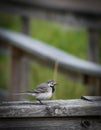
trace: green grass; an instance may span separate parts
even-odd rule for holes
[[[30,23],[30,33],[31,37],[38,39],[51,45],[63,50],[76,56],[80,58],[86,59],[86,47],[87,41],[86,30],[84,29],[72,29],[67,26],[61,26],[60,24],[49,22],[32,19]],[[54,94],[53,99],[61,99],[78,98],[86,93],[86,89],[85,86],[79,83],[73,81],[69,79],[65,76],[61,74],[58,73],[57,78],[57,80],[59,84],[56,89],[56,93]],[[31,63],[30,61],[29,80],[30,78],[28,88],[31,89],[35,87],[38,84],[49,79],[53,78],[54,70],[51,69],[45,66],[43,66],[33,61]],[[16,18],[16,17],[12,19],[12,25],[10,22],[8,27],[8,24],[7,27],[8,28],[18,31],[20,30],[20,22],[19,18]],[[3,87],[7,86],[7,78],[6,76],[7,70],[5,70],[6,66],[6,64],[2,67],[5,67],[1,69],[5,72],[4,73],[2,72],[5,78],[4,77],[3,80],[1,75],[0,78],[2,81],[2,85],[0,82],[0,86],[4,86]],[[5,63],[7,59],[3,58],[3,59],[0,56],[0,60]],[[4,25],[5,27],[6,25],[6,24]]]
[[[8,74],[8,65],[7,67],[8,63],[8,58],[5,56],[1,54],[0,55],[0,87],[4,88],[5,90],[7,88],[8,78],[9,77]]]
[[[99,60],[101,65],[101,50],[100,52],[101,48],[101,31],[99,31],[99,44],[100,42],[99,47],[99,55],[100,59]]]
[[[47,22],[43,21],[36,20],[32,20],[31,23],[31,36],[45,42],[50,44],[61,49],[70,53],[81,58],[86,59],[86,47],[87,41],[86,30],[84,29],[74,29],[74,30],[67,27],[67,28],[58,24],[54,23]]]

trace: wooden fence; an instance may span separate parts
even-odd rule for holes
[[[101,128],[101,98],[95,97],[97,98],[92,98],[90,97],[90,101],[82,100],[84,99],[66,100],[61,100],[49,101],[45,101],[43,102],[47,105],[38,105],[38,103],[32,102],[24,102],[20,101],[14,102],[4,102],[1,104],[0,105],[0,130],[7,130],[12,129],[17,130],[15,129],[24,130],[68,130],[100,130]],[[89,100],[89,97],[87,97],[88,98]],[[97,99],[96,101],[94,100]]]
[[[26,89],[25,87],[27,83],[28,70],[29,66],[28,62],[29,58],[36,60],[36,61],[53,68],[55,63],[58,62],[59,71],[73,78],[78,79],[84,83],[89,85],[88,89],[89,95],[101,95],[101,66],[97,64],[99,60],[99,47],[97,43],[98,41],[98,30],[101,29],[101,6],[100,8],[101,2],[98,0],[94,1],[88,0],[87,1],[83,0],[53,0],[49,1],[45,0],[0,0],[0,12],[14,14],[21,16],[21,30],[24,34],[15,32],[8,30],[0,28],[0,49],[7,49],[10,53],[10,58],[11,62],[10,67],[11,73],[9,86],[9,91],[11,95],[10,99],[14,99],[11,94],[15,91],[18,92]],[[39,105],[38,102],[21,101],[17,101],[5,102],[0,103],[0,130],[15,129],[19,129],[24,130],[29,129],[33,130],[34,129],[43,130],[41,129],[48,130],[85,130],[89,129],[90,130],[100,130],[101,126],[101,97],[95,97],[89,96],[91,97],[82,97],[82,99],[66,100],[44,101],[45,105]],[[29,32],[29,25],[30,17],[36,17],[44,19],[53,20],[64,23],[68,23],[74,25],[83,26],[87,27],[88,31],[88,36],[89,40],[88,47],[88,56],[90,61],[85,61],[69,54],[47,44],[32,38],[28,36]]]

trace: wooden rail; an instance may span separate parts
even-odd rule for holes
[[[100,9],[101,1],[99,0],[93,0],[93,2],[90,0],[84,1],[86,0],[53,0],[49,1],[45,0],[41,1],[41,0],[5,0],[1,0],[0,3],[0,11],[12,14],[16,14],[22,16],[32,17],[50,20],[55,20],[59,22],[59,21],[63,23],[68,23],[71,25],[85,26],[89,28],[95,28],[93,29],[100,28],[101,30],[101,18],[100,20],[101,12],[101,7]]]
[[[45,129],[50,130],[57,130],[55,129],[61,130],[65,130],[69,129],[74,130],[88,130],[86,129],[93,130],[100,130],[101,126],[101,100],[97,101],[88,101],[81,99],[77,99],[73,100],[62,100],[48,101],[44,101],[45,105],[39,105],[38,102],[29,102],[25,101],[25,102],[20,101],[16,102],[6,102],[0,103],[0,128],[1,130],[4,129],[4,130],[9,129],[25,129],[23,130],[29,129],[34,130],[32,129],[39,130]]]
[[[35,59],[33,60],[38,60],[38,61],[43,63],[44,62],[48,64],[50,66],[54,65],[56,61],[59,63],[59,68],[60,66],[61,70],[65,70],[62,72],[67,73],[70,69],[70,71],[74,71],[74,72],[83,74],[84,75],[93,76],[99,78],[101,78],[101,66],[96,64],[89,61],[85,61],[69,54],[68,53],[51,46],[47,44],[32,38],[27,36],[23,34],[10,31],[4,29],[0,29],[0,39],[2,42],[0,43],[7,43],[7,44],[19,49],[20,50],[27,55],[32,57]]]
[[[20,80],[26,76],[25,73],[23,77],[24,62],[22,62],[24,57],[28,57],[32,58],[37,61],[45,65],[52,67],[54,67],[55,62],[58,62],[59,71],[60,71],[65,74],[70,76],[70,75],[76,78],[77,79],[81,79],[81,77],[83,82],[85,80],[86,83],[92,85],[95,81],[96,78],[98,82],[96,83],[99,83],[101,78],[101,66],[94,63],[77,58],[63,51],[49,45],[45,43],[39,41],[28,36],[23,34],[10,31],[2,29],[0,29],[0,42],[3,47],[5,45],[8,49],[10,46],[11,56],[11,82],[10,86],[13,86],[9,89],[12,94],[13,90],[17,91],[21,91],[21,84],[19,84]],[[90,80],[93,78],[93,81]],[[97,91],[96,94],[99,94]],[[19,89],[18,87],[19,85]]]

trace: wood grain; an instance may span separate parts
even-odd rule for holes
[[[12,129],[17,130],[19,129],[20,130],[24,129],[22,130],[88,130],[86,129],[93,130],[100,130],[101,126],[101,121],[98,117],[97,119],[95,118],[86,118],[88,117],[82,118],[84,117],[80,118],[66,118],[60,117],[62,118],[26,118],[20,119],[22,118],[13,119],[15,118],[9,119],[4,119],[1,121],[0,119],[0,129],[7,130],[7,129],[14,130]],[[82,125],[83,121],[84,122],[87,121],[89,122],[89,125],[85,126],[87,125]]]
[[[44,101],[42,102],[46,105],[40,105],[39,102],[22,102],[24,101],[16,102],[5,102],[0,104],[0,117],[60,117],[65,116],[63,117],[72,116],[101,116],[101,101],[88,101],[81,99],[76,99],[74,100],[66,100]]]
[[[19,101],[7,102],[2,102],[0,105],[0,130],[9,130],[7,129],[15,130],[19,129],[28,130],[71,130],[88,130],[86,129],[93,130],[100,130],[101,126],[101,101],[89,101],[81,99],[77,99],[73,100],[60,100],[48,101],[44,101],[45,105],[39,105],[38,102]],[[93,97],[85,97],[87,98],[94,99]],[[97,96],[96,99],[98,98]]]

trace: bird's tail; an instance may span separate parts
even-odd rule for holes
[[[31,95],[35,96],[35,93],[25,92],[19,92],[17,93],[13,93],[13,95]]]

